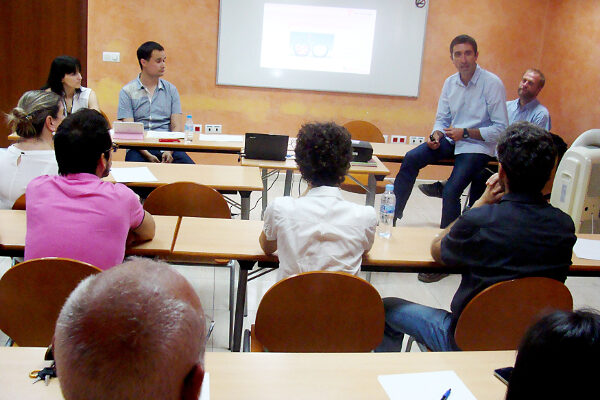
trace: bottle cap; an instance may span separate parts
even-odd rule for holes
[[[385,189],[386,191],[390,191],[393,192],[394,186],[393,184],[386,184]]]

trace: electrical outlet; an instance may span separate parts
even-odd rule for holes
[[[391,143],[400,143],[400,136],[398,135],[392,135],[391,138]]]
[[[424,143],[425,140],[423,136],[410,136],[409,140],[410,138],[409,144],[413,145],[417,145],[423,143]]]
[[[399,136],[399,143],[404,144],[406,144],[407,141],[407,137],[405,136]]]
[[[120,53],[118,52],[103,52],[103,61],[108,62],[120,62]]]
[[[196,124],[192,125],[194,126],[194,132],[197,133],[202,133],[202,124]]]
[[[221,133],[222,131],[222,125],[212,124],[207,124],[205,125],[206,133]]]

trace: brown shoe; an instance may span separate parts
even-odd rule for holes
[[[439,281],[444,278],[450,275],[446,273],[419,273],[418,276],[418,280],[425,283],[431,283]]]

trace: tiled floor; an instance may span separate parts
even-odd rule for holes
[[[228,345],[229,313],[228,309],[229,269],[198,266],[175,266],[181,273],[188,278],[200,297],[207,316],[215,321],[215,327],[211,339],[208,344],[207,351],[227,351]],[[436,283],[426,284],[417,281],[416,274],[406,273],[373,273],[371,282],[383,297],[396,296],[431,306],[448,309],[452,297],[460,281],[460,275],[452,275]],[[426,197],[415,187],[405,210],[404,217],[400,222],[401,225],[438,227],[441,214],[441,200]],[[587,307],[600,308],[600,299],[597,294],[600,289],[600,278],[569,277],[566,282],[573,295],[576,308]],[[275,282],[275,274],[271,273],[250,282],[248,286],[248,316],[245,320],[245,328],[254,321],[258,305],[262,296]],[[269,199],[283,195],[284,174],[282,172],[269,193]],[[260,219],[260,193],[253,193],[251,197],[251,205],[258,204],[251,214],[251,219]],[[344,198],[364,205],[364,196],[344,192]],[[9,267],[9,258],[0,258],[0,274]],[[298,196],[298,175],[294,175],[292,196]],[[6,336],[0,333],[0,343],[6,342]],[[304,183],[300,183],[300,192],[304,191]],[[418,351],[418,347],[413,345],[413,351]],[[380,196],[376,197],[377,208]]]

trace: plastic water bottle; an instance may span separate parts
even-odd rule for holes
[[[185,141],[186,143],[190,143],[193,141],[194,129],[192,118],[192,115],[187,115],[186,122],[185,121],[184,131]]]
[[[387,239],[391,237],[391,229],[393,225],[393,221],[395,212],[396,197],[393,191],[394,187],[392,184],[386,184],[385,191],[382,196],[381,201],[379,219],[379,236]]]

